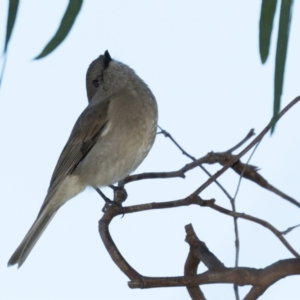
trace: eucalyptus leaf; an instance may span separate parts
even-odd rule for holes
[[[6,30],[6,34],[4,48],[3,53],[5,56],[2,67],[0,79],[0,87],[1,85],[4,74],[6,63],[6,59],[7,51],[8,47],[12,32],[14,27],[17,14],[19,5],[19,0],[10,0],[9,3],[8,14]]]
[[[56,49],[64,40],[69,33],[79,13],[82,6],[83,0],[70,0],[68,6],[64,15],[62,19],[59,27],[57,31],[53,37],[45,47],[43,50],[35,59],[40,59],[46,56]]]
[[[273,26],[274,17],[276,12],[277,0],[262,0],[261,11],[259,26],[259,47],[261,62],[264,63],[267,59],[269,54],[270,44]]]
[[[279,25],[278,34],[276,54],[275,63],[274,90],[274,94],[273,117],[271,133],[274,133],[275,125],[278,119],[278,114],[280,110],[281,97],[283,89],[284,75],[286,61],[288,44],[291,19],[292,11],[293,0],[282,0],[281,4]]]

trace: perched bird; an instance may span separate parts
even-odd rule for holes
[[[60,207],[69,200],[81,192],[88,186],[95,188],[110,185],[124,179],[140,165],[153,145],[156,134],[158,113],[156,100],[148,86],[137,76],[133,70],[126,65],[111,58],[109,52],[105,51],[104,55],[101,55],[91,63],[87,71],[86,80],[87,95],[89,103],[76,122],[69,138],[59,158],[51,179],[48,191],[42,206],[35,221],[27,234],[8,262],[8,266],[16,264],[20,267],[24,262],[41,235]]]

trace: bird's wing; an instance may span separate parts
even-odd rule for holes
[[[32,249],[50,221],[51,221],[57,210],[50,209],[47,206],[58,186],[74,169],[80,161],[84,158],[94,145],[96,142],[108,121],[107,113],[110,102],[108,98],[106,101],[99,103],[90,103],[80,116],[75,124],[69,139],[60,156],[52,176],[48,193],[43,204],[36,220],[23,240],[10,259],[7,265],[12,265],[17,263],[20,267],[24,262]]]
[[[104,101],[96,103],[91,103],[83,112],[79,117],[73,128],[70,136],[59,158],[53,173],[47,195],[40,212],[41,212],[61,182],[75,169],[78,164],[87,154],[92,148],[103,131],[108,121],[108,110],[110,102],[110,98]]]

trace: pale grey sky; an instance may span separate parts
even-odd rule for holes
[[[43,201],[53,169],[76,119],[87,104],[85,88],[85,72],[90,62],[108,49],[112,57],[131,66],[151,88],[158,101],[160,126],[169,131],[186,150],[198,158],[210,151],[223,151],[229,149],[243,138],[252,127],[258,133],[268,122],[272,112],[273,79],[276,33],[272,38],[272,50],[265,66],[261,66],[258,50],[258,26],[261,1],[85,1],[74,27],[65,42],[51,55],[39,61],[31,61],[54,35],[68,1],[21,1],[17,22],[10,45],[6,70],[0,93],[0,126],[2,142],[0,233],[1,238],[0,273],[0,299],[14,300],[21,299],[71,299],[190,299],[184,288],[164,288],[148,290],[132,290],[127,287],[128,280],[114,264],[103,246],[98,233],[98,221],[102,214],[103,202],[93,190],[87,190],[64,206],[52,221],[21,269],[6,267],[7,261],[24,236],[34,220]],[[111,225],[111,233],[122,254],[137,271],[146,276],[181,276],[189,247],[185,242],[184,226],[191,222],[199,237],[227,267],[234,265],[234,240],[232,219],[209,209],[193,207],[147,212],[116,218]],[[260,172],[270,183],[300,201],[299,168],[299,119],[299,104],[280,121],[273,136],[266,136],[250,162],[261,168]],[[300,211],[296,207],[250,182],[243,180],[237,199],[237,210],[265,219],[281,230],[299,223]],[[252,223],[240,220],[241,251],[240,266],[262,268],[280,259],[292,257],[276,237],[267,230]],[[181,199],[195,190],[207,177],[198,169],[187,174],[187,179],[151,180],[129,184],[127,189],[129,196],[125,205]],[[300,94],[299,76],[300,30],[299,4],[295,3],[288,54],[283,99],[283,106]],[[150,154],[136,172],[176,170],[189,162],[167,139],[159,135]],[[299,277],[294,276],[279,281],[260,298],[297,300],[299,296]],[[232,285],[202,286],[207,299],[234,299]],[[215,198],[219,205],[230,209],[229,201],[214,184],[200,194],[205,199]],[[238,176],[230,170],[219,180],[233,196],[238,182]],[[3,41],[7,14],[7,0],[0,3],[1,20],[0,40]],[[286,237],[300,252],[299,228]],[[240,291],[242,297],[251,287],[242,287]],[[212,173],[220,166],[207,166]]]

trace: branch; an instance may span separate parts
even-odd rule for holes
[[[228,153],[232,153],[234,151],[239,148],[253,136],[255,135],[254,129],[251,129],[244,139],[235,146],[231,148],[228,150],[227,151]]]
[[[129,287],[134,288],[143,288],[177,286],[188,286],[189,294],[198,297],[193,299],[205,299],[203,294],[200,289],[193,288],[201,284],[212,283],[232,283],[236,285],[254,285],[245,299],[249,300],[254,299],[263,293],[271,284],[284,277],[289,275],[300,274],[300,259],[292,259],[280,261],[264,269],[244,268],[239,267],[235,268],[226,268],[208,249],[205,244],[195,238],[191,238],[191,234],[187,226],[187,242],[195,241],[190,246],[190,253],[187,260],[185,268],[185,276],[156,278],[142,276],[128,264],[116,247],[110,235],[108,227],[111,221],[115,216],[120,215],[153,209],[171,208],[195,204],[208,207],[235,218],[242,218],[259,224],[273,232],[292,254],[299,258],[299,254],[294,250],[277,229],[266,221],[241,213],[228,210],[215,204],[215,200],[202,200],[198,195],[230,167],[234,168],[239,173],[241,166],[239,160],[242,156],[260,141],[270,128],[271,122],[249,145],[236,156],[231,155],[230,159],[224,162],[224,167],[217,172],[185,199],[159,203],[150,203],[126,207],[122,207],[114,205],[108,206],[103,216],[99,222],[99,232],[105,246],[111,257],[121,270],[130,278]],[[181,169],[182,174],[188,170],[200,164],[205,160],[206,164],[213,160],[220,159],[220,154],[210,153],[205,156],[195,161]],[[210,270],[195,276],[196,270],[201,260]],[[280,117],[300,100],[300,96],[292,101],[279,115]],[[243,173],[250,174],[251,179],[257,170],[254,166],[247,166],[250,171],[244,170]],[[167,173],[161,173],[163,177]]]
[[[300,203],[296,200],[282,192],[270,184],[268,182],[263,176],[258,173],[258,167],[247,164],[242,163],[240,160],[236,160],[238,161],[230,167],[238,174],[242,177],[245,178],[274,193],[286,200],[300,208]],[[230,161],[238,158],[235,155],[223,153],[220,153],[220,158],[219,163],[224,166]]]
[[[112,259],[122,271],[126,275],[137,284],[135,280],[139,280],[142,276],[130,266],[120,253],[113,241],[110,235],[108,227],[111,221],[115,216],[120,215],[144,211],[148,210],[170,208],[185,206],[196,204],[203,207],[209,207],[222,213],[236,218],[240,218],[248,220],[261,225],[273,232],[275,235],[293,255],[299,258],[300,256],[285,239],[282,235],[282,233],[269,223],[265,221],[243,213],[233,212],[215,204],[215,200],[203,200],[199,197],[194,197],[190,196],[184,199],[172,201],[156,203],[150,203],[131,206],[124,207],[114,206],[109,206],[99,222],[99,232],[103,242]],[[189,285],[187,282],[182,285]]]
[[[239,231],[238,227],[237,218],[233,218],[234,227],[235,239],[235,246],[236,250],[235,259],[235,267],[239,266],[238,265],[239,250],[240,248]],[[165,137],[169,138],[182,153],[183,154],[187,156],[194,161],[197,159],[195,158],[186,152],[177,142],[171,135],[170,133],[164,130],[159,126],[158,126],[161,130],[160,134],[161,133],[163,133]],[[240,147],[246,142],[254,135],[255,135],[254,130],[255,129],[251,129],[244,139],[241,141],[235,146],[226,151],[227,153],[231,153]],[[221,184],[216,180],[215,179],[215,184],[220,188],[230,201],[231,207],[233,211],[236,211],[235,203],[235,199],[236,195],[232,198],[231,196]],[[234,286],[234,290],[236,298],[236,300],[239,300],[238,288],[235,284]],[[204,166],[200,165],[198,166],[210,177],[212,176]],[[240,180],[239,183],[241,181],[241,177],[240,176]]]
[[[186,240],[190,246],[190,252],[200,260],[203,261],[209,270],[198,275],[194,276],[172,277],[159,277],[153,278],[144,276],[142,280],[129,282],[129,286],[132,288],[149,288],[160,287],[183,286],[195,287],[202,284],[223,283],[232,283],[241,286],[248,285],[252,285],[253,287],[245,298],[247,300],[252,300],[256,299],[263,294],[265,290],[277,281],[289,275],[300,275],[300,259],[288,259],[279,261],[263,269],[248,268],[244,267],[230,268],[225,267],[218,259],[215,255],[210,252],[203,242],[198,239],[191,225],[186,225],[186,232],[187,233]],[[194,269],[198,261],[195,260]]]
[[[184,275],[187,276],[193,276],[197,275],[197,270],[198,266],[200,263],[201,262],[200,259],[195,256],[190,249],[187,258],[184,268]],[[187,289],[190,296],[192,300],[206,300],[205,296],[204,295],[199,286],[187,286]]]
[[[198,188],[194,191],[193,195],[195,196],[198,195],[207,187],[218,178],[229,168],[238,161],[238,159],[242,157],[244,155],[257,143],[261,140],[270,129],[273,123],[272,120],[269,123],[255,139],[233,159],[228,162],[222,169],[218,171],[203,184]],[[287,105],[278,115],[278,120],[292,107],[298,102],[300,101],[300,96],[298,96]]]
[[[190,252],[201,261],[204,263],[207,268],[211,270],[218,271],[225,270],[226,268],[222,262],[211,252],[210,252],[205,243],[199,240],[195,233],[193,228],[191,224],[189,224],[185,226],[186,233],[186,237],[185,241],[190,245]]]
[[[183,167],[177,171],[165,172],[157,172],[145,173],[128,176],[124,181],[125,184],[135,181],[147,179],[153,179],[178,178],[185,178],[185,173],[201,165],[206,163],[211,164],[219,163],[225,167],[232,163],[229,167],[233,169],[236,173],[243,177],[276,194],[286,200],[290,202],[300,208],[300,203],[296,200],[277,189],[273,186],[262,176],[258,172],[258,167],[247,164],[242,163],[239,159],[239,155],[234,155],[226,151],[227,152],[217,153],[211,152],[204,156],[200,158],[195,160],[191,163],[187,164]],[[228,196],[231,202],[232,198],[229,194]],[[223,170],[223,168],[214,175]]]
[[[283,233],[281,232],[272,225],[266,221],[252,216],[244,213],[233,212],[215,204],[215,200],[207,200],[209,201],[202,200],[203,202],[202,206],[207,206],[224,214],[234,217],[243,219],[248,220],[261,225],[269,230],[274,233],[274,234],[286,247],[295,257],[300,258],[300,256],[296,250],[291,246],[283,236]]]
[[[106,248],[112,259],[125,275],[132,280],[137,280],[142,277],[139,273],[134,270],[127,262],[121,254],[114,243],[109,232],[109,228],[108,227],[113,217],[119,214],[123,214],[123,208],[116,206],[108,206],[105,212],[99,222],[98,227],[99,232],[102,240]]]

